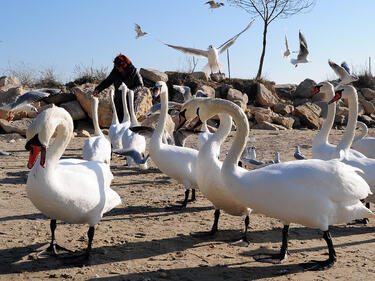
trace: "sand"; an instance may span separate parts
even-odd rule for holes
[[[124,160],[118,157],[112,158],[111,169],[115,177],[111,187],[122,197],[122,204],[106,214],[96,228],[91,259],[86,263],[77,262],[65,257],[38,257],[37,253],[47,247],[50,240],[49,219],[39,212],[26,196],[25,185],[28,176],[27,161],[28,155],[24,148],[25,140],[20,140],[10,143],[0,134],[0,149],[10,151],[12,156],[0,156],[0,280],[42,280],[49,279],[90,280],[174,280],[178,281],[199,280],[369,280],[375,280],[375,219],[371,219],[368,225],[336,225],[330,228],[338,259],[333,268],[318,272],[305,271],[300,264],[314,259],[322,260],[327,258],[327,248],[320,230],[307,228],[296,224],[291,224],[289,246],[290,256],[286,263],[277,265],[255,261],[253,256],[262,252],[276,253],[280,249],[282,224],[275,219],[256,214],[251,216],[248,236],[251,244],[247,247],[234,246],[231,242],[240,237],[244,227],[243,217],[234,217],[222,212],[219,224],[219,234],[214,238],[200,239],[191,237],[190,232],[209,230],[212,224],[214,210],[210,202],[198,191],[196,200],[181,211],[166,209],[184,197],[184,188],[158,170],[154,163],[148,171],[124,166]],[[316,131],[306,130],[271,131],[251,130],[250,135],[255,138],[258,159],[263,160],[273,159],[275,151],[279,151],[282,161],[293,160],[294,147],[297,143],[307,157],[311,156],[311,143]],[[86,249],[88,225],[73,225],[58,221],[56,239],[60,245],[77,252]],[[77,137],[72,140],[65,153],[65,157],[80,157],[84,138]],[[341,137],[342,131],[334,130],[330,139],[334,144]],[[222,159],[233,138],[233,131],[221,155]],[[188,140],[187,145],[195,147],[196,137]],[[370,135],[375,136],[375,130],[370,128]]]

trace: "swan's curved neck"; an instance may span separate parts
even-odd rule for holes
[[[98,115],[98,101],[93,100],[91,105],[92,109],[92,119],[95,132],[94,130],[95,137],[96,136],[102,136],[103,134],[99,126]]]
[[[124,114],[123,118],[122,123],[130,121],[130,118],[127,105],[127,92],[126,90],[122,90],[122,94],[123,110],[123,116]]]
[[[220,124],[218,128],[214,134],[208,139],[206,143],[210,146],[211,146],[215,143],[219,146],[221,145],[230,132],[232,127],[232,119],[230,115],[226,114],[221,114],[219,115],[220,119]],[[203,150],[205,150],[205,145],[204,145],[202,149]],[[203,121],[204,125],[207,122]]]
[[[151,142],[157,141],[161,144],[164,128],[165,128],[168,111],[168,90],[165,90],[160,93],[160,98],[161,108],[158,122],[151,138]]]
[[[358,125],[360,129],[360,133],[354,137],[353,142],[363,139],[368,133],[368,129],[367,125],[362,122],[358,122],[357,120],[357,127]]]
[[[334,103],[330,103],[332,104],[328,104],[328,107],[326,119],[324,121],[320,130],[316,135],[313,140],[313,146],[328,143],[328,141],[329,133],[333,125],[336,112],[336,104]]]
[[[57,118],[53,121],[57,124],[51,127],[52,131],[56,129],[56,137],[54,141],[48,148],[46,154],[46,170],[53,169],[56,164],[63,154],[71,139],[73,132],[73,123],[66,118],[60,117],[62,118]]]
[[[209,131],[207,125],[207,121],[205,120],[206,121],[202,121],[201,131],[206,132],[208,132]]]
[[[111,106],[113,114],[112,119],[111,125],[112,123],[112,125],[119,124],[118,115],[117,117],[117,112],[114,101],[114,97],[112,93],[110,96],[111,102]]]
[[[357,120],[358,114],[358,99],[356,94],[355,94],[348,96],[348,101],[349,113],[347,126],[342,138],[338,144],[338,148],[341,149],[345,150],[349,149],[352,143],[354,138]]]
[[[129,91],[128,95],[129,99],[129,108],[130,114],[131,126],[138,126],[139,124],[135,114],[134,107],[134,93],[133,91]]]
[[[248,136],[249,130],[249,126],[247,118],[245,114],[238,106],[231,102],[224,100],[215,100],[211,105],[213,110],[217,113],[222,113],[231,115],[231,116],[236,124],[237,128],[237,132],[231,147],[223,163],[223,167],[230,168],[234,168],[236,167],[243,150],[244,150]]]

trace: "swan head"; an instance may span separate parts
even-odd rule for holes
[[[124,82],[123,81],[118,89],[122,91],[128,91],[128,88]]]
[[[325,98],[328,102],[334,95],[334,89],[333,85],[329,82],[327,81],[325,81],[320,83],[315,86],[312,92],[313,95],[320,93],[323,93],[325,96]]]
[[[203,98],[194,98],[183,104],[183,105],[180,110],[179,117],[179,123],[176,130],[178,130],[188,121],[190,121],[197,117],[199,110],[199,108],[204,106],[203,103],[211,99]],[[197,121],[194,125],[194,127],[198,127],[199,119],[198,118]]]
[[[356,98],[357,98],[357,92],[355,88],[353,86],[349,85],[341,85],[343,86],[339,86],[335,91],[335,95],[328,103],[330,104],[340,99],[347,99],[353,96]]]
[[[154,99],[155,98],[158,96],[163,93],[167,93],[168,92],[168,88],[166,83],[163,81],[157,81],[155,84],[155,85],[152,91]]]
[[[71,133],[66,137],[71,137],[73,130],[73,123],[72,119],[70,115],[65,109],[58,107],[54,107],[46,110],[37,115],[37,116],[29,127],[26,132],[26,136],[27,142],[24,148],[30,152],[28,166],[31,169],[35,163],[38,157],[39,153],[41,153],[40,165],[45,168],[46,150],[55,131],[58,130],[60,125],[67,124],[70,129],[69,133]]]

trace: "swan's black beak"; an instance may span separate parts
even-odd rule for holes
[[[197,113],[196,121],[192,128],[195,129],[203,124],[202,123],[202,122],[199,115],[199,108],[197,108],[197,110],[196,115]]]
[[[330,104],[340,99],[341,99],[343,90],[342,88],[341,90],[339,90],[335,92],[335,96],[327,103]]]
[[[322,85],[316,85],[313,90],[312,93],[313,95],[319,93],[320,91],[320,87],[321,89]]]
[[[179,123],[177,128],[176,131],[180,129],[186,122],[186,118],[185,113],[186,113],[186,109],[185,109],[179,113]]]
[[[157,98],[155,97],[159,96],[161,89],[161,84],[160,86],[156,86],[152,88],[152,90],[153,98]]]

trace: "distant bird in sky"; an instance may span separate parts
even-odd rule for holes
[[[137,34],[136,39],[138,39],[138,38],[143,36],[147,34],[147,32],[143,32],[141,28],[138,24],[135,23],[134,26],[135,30]]]
[[[9,111],[7,120],[9,121],[13,119],[13,113],[16,112],[24,110],[32,112],[33,111],[37,113],[38,113],[38,111],[32,104],[36,102],[40,101],[46,98],[50,95],[51,92],[56,94],[62,90],[58,89],[54,89],[44,88],[42,89],[34,90],[27,92],[24,94],[18,97],[15,101],[8,104],[0,107],[0,109],[7,110]]]
[[[224,3],[222,2],[208,1],[204,4],[209,4],[211,9],[211,10],[217,8],[222,7],[220,6],[224,6]]]
[[[330,66],[339,77],[340,81],[339,82],[340,85],[345,85],[359,80],[359,78],[357,75],[353,74],[350,73],[350,69],[347,64],[346,62],[342,62],[341,66],[340,66],[332,61],[330,60],[328,60],[328,62]]]
[[[291,53],[290,48],[289,50],[287,36],[285,33],[285,45],[286,49],[282,54],[284,58],[288,58]]]
[[[296,149],[294,154],[294,158],[298,160],[303,160],[307,159],[300,151],[300,149],[298,145],[295,146]]]
[[[250,27],[254,21],[255,20],[252,20],[245,29],[224,43],[218,48],[216,48],[212,45],[209,45],[208,50],[203,50],[191,48],[172,45],[164,43],[166,45],[182,52],[188,54],[195,56],[205,57],[208,59],[208,63],[205,68],[208,66],[210,68],[211,74],[215,73],[216,69],[221,75],[221,72],[219,64],[218,56],[226,50],[235,43],[236,39]]]
[[[299,46],[300,44],[299,52],[297,58],[298,59],[291,59],[291,63],[297,67],[299,63],[307,63],[311,61],[307,59],[308,53],[309,55],[308,46],[306,40],[304,36],[300,30],[299,32]]]

